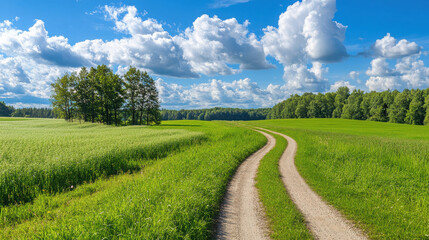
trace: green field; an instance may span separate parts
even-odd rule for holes
[[[123,172],[139,170],[146,162],[142,160],[149,160],[164,157],[168,154],[185,146],[204,141],[205,138],[202,133],[187,131],[183,129],[160,129],[133,127],[114,128],[96,124],[72,124],[56,120],[35,120],[31,121],[12,121],[0,123],[0,191],[0,204],[4,205],[14,203],[30,201],[40,193],[45,191],[51,193],[64,191],[86,181],[93,181],[98,178]]]
[[[248,156],[265,144],[266,140],[262,135],[247,129],[220,122],[174,121],[155,127],[113,127],[90,124],[70,124],[60,120],[36,120],[29,122],[10,122],[0,126],[2,137],[1,148],[9,157],[3,164],[9,168],[46,169],[46,173],[55,174],[56,170],[68,172],[59,168],[50,168],[51,165],[66,163],[77,168],[87,161],[99,167],[98,161],[104,162],[104,157],[100,158],[93,156],[117,156],[111,158],[118,160],[125,156],[124,164],[130,163],[134,167],[140,166],[139,171],[116,175],[109,178],[101,171],[94,183],[85,183],[86,180],[78,179],[83,184],[75,186],[70,192],[70,187],[54,194],[37,191],[32,202],[14,205],[5,205],[1,207],[0,222],[0,239],[26,239],[31,238],[54,239],[116,239],[120,238],[137,239],[205,239],[211,237],[213,225],[228,181],[238,165]],[[177,141],[183,146],[175,151],[162,147]],[[2,180],[4,184],[10,187],[16,183]],[[1,178],[5,179],[9,171],[2,171]],[[157,149],[155,156],[150,154],[152,148]],[[24,148],[26,154],[21,154],[17,149]],[[38,164],[30,164],[31,158]],[[152,160],[147,160],[147,151]],[[33,157],[25,158],[28,153]],[[129,152],[133,153],[129,155],[121,155]],[[27,176],[25,172],[19,176]]]
[[[302,119],[300,120],[276,120],[247,122],[246,124],[266,128],[289,135],[297,141],[298,145],[296,164],[299,171],[316,192],[364,229],[372,239],[429,239],[429,128],[424,126],[415,126],[375,122],[334,119]]]
[[[31,120],[33,119],[25,118],[20,118],[4,117],[0,117],[0,122],[13,121],[22,121],[27,120]]]
[[[62,120],[32,119],[28,121],[11,121],[0,118],[0,239],[212,239],[215,221],[228,182],[238,165],[248,156],[266,143],[265,137],[243,126],[258,126],[289,135],[298,142],[296,164],[301,174],[316,192],[351,219],[373,239],[429,239],[429,127],[352,120],[330,119],[270,120],[235,123],[198,121],[168,121],[159,126],[145,127],[139,126],[115,127],[96,124],[67,123]],[[275,135],[277,143],[275,148],[262,159],[257,178],[257,187],[269,221],[272,239],[306,239],[311,237],[304,220],[289,198],[282,184],[278,171],[278,161],[287,144],[284,139]]]

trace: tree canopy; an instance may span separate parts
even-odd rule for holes
[[[227,108],[223,108],[218,107],[214,108],[208,109],[184,110],[161,110],[162,120],[209,120],[227,120],[231,121],[238,120],[262,120],[266,118],[270,110],[269,108],[251,109]]]
[[[267,118],[272,119],[297,118],[338,118],[362,120],[367,120],[398,123],[405,123],[417,125],[429,124],[429,88],[425,90],[414,89],[410,90],[406,89],[402,92],[396,91],[371,92],[366,93],[361,90],[355,90],[351,93],[347,87],[341,87],[334,93],[319,94],[305,93],[301,96],[296,94],[274,106],[269,114]]]
[[[8,106],[2,101],[0,101],[0,116],[3,117],[8,117],[14,112],[14,108],[12,106]]]
[[[161,119],[158,93],[154,81],[146,72],[142,72],[134,67],[130,67],[127,73],[122,76],[114,73],[110,68],[105,65],[100,65],[95,68],[91,67],[89,71],[83,66],[79,73],[66,74],[56,80],[52,85],[52,94],[51,99],[54,110],[60,117],[68,121],[78,120],[96,122],[119,125],[124,124],[141,125],[160,124]]]

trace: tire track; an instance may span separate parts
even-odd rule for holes
[[[282,180],[291,198],[304,217],[310,230],[316,239],[328,240],[361,239],[367,239],[367,237],[349,221],[343,217],[339,211],[322,200],[306,183],[297,170],[294,161],[297,149],[297,144],[295,140],[286,135],[262,128],[257,128],[283,137],[288,141],[288,145],[285,151],[279,161],[279,168]]]
[[[274,138],[270,135],[264,132],[258,131],[266,137],[268,141],[266,145],[248,158],[240,165],[228,186],[228,188],[222,204],[216,234],[216,239],[241,239],[246,240],[269,239],[268,228],[264,216],[264,211],[259,200],[258,192],[255,186],[255,179],[260,160],[274,147],[276,143]]]

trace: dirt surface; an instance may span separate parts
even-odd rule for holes
[[[334,208],[325,202],[307,185],[305,181],[298,172],[295,165],[294,160],[297,148],[297,144],[295,140],[283,134],[264,129],[263,130],[277,134],[287,139],[288,145],[279,162],[279,167],[282,180],[291,198],[304,217],[308,227],[316,239],[327,239],[331,240],[338,239],[344,240],[345,239],[367,239],[365,235],[358,229],[354,227],[352,223],[346,219]]]
[[[268,141],[266,145],[258,151],[249,157],[240,165],[228,186],[227,192],[222,203],[220,215],[216,235],[216,239],[241,239],[246,240],[269,239],[268,226],[264,217],[264,213],[259,199],[258,192],[255,186],[255,179],[260,160],[275,146],[275,139],[270,135],[263,132],[259,132],[267,137]]]

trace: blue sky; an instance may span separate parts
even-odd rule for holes
[[[366,91],[429,87],[429,58],[427,52],[429,48],[429,18],[427,12],[429,1],[423,0],[405,1],[393,0],[304,0],[299,2],[287,0],[238,0],[200,1],[190,0],[176,1],[158,0],[133,1],[57,0],[43,1],[16,0],[0,2],[0,100],[17,107],[26,106],[49,106],[50,89],[49,84],[64,73],[78,70],[80,66],[95,66],[99,64],[107,64],[119,74],[124,73],[130,64],[148,72],[156,79],[163,107],[172,109],[222,106],[229,107],[270,107],[294,93],[335,91],[339,86],[362,89]]]

